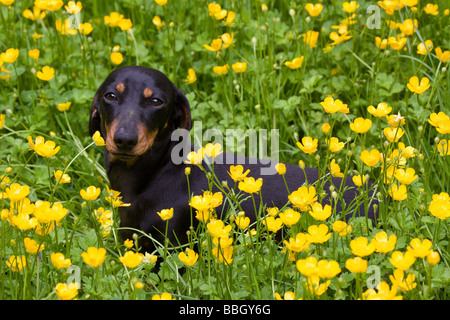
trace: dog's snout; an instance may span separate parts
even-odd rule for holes
[[[131,132],[129,132],[123,129],[119,129],[114,135],[114,142],[117,148],[118,149],[123,152],[131,151],[136,145],[138,142],[138,137],[137,133]]]

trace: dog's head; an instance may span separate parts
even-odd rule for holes
[[[94,98],[90,114],[89,131],[91,136],[98,130],[106,143],[106,149],[113,159],[127,161],[135,159],[148,151],[159,136],[166,136],[178,128],[190,130],[191,124],[189,103],[184,94],[162,73],[150,68],[130,66],[119,68],[112,72],[99,88]]]

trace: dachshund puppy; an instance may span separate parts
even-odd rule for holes
[[[112,189],[120,192],[125,203],[131,203],[129,207],[120,207],[120,236],[129,240],[138,229],[152,236],[141,236],[139,242],[143,252],[151,252],[156,247],[151,238],[163,243],[166,224],[157,213],[164,209],[174,208],[173,218],[169,220],[169,240],[176,245],[187,241],[187,232],[196,219],[191,217],[189,202],[189,190],[191,195],[202,195],[204,190],[208,190],[208,178],[196,165],[188,165],[178,159],[186,156],[187,152],[182,153],[178,150],[191,151],[188,134],[191,126],[190,105],[184,94],[162,73],[154,69],[135,66],[120,67],[112,72],[98,89],[94,98],[90,114],[89,131],[91,136],[98,130],[105,141],[104,163]],[[282,176],[278,174],[263,174],[273,163],[256,159],[222,154],[221,162],[214,158],[214,172],[220,182],[225,181],[232,187],[234,183],[229,174],[230,165],[241,164],[245,170],[250,169],[249,177],[264,178],[260,196],[255,193],[255,204],[281,208],[288,202],[288,192]],[[333,185],[339,190],[342,181],[344,187],[343,198],[339,199],[337,208],[339,214],[344,208],[347,216],[368,214],[371,219],[375,217],[373,205],[365,206],[359,198],[360,194],[350,177],[343,178],[331,178]],[[295,191],[307,181],[309,186],[320,179],[317,169],[305,168],[306,178],[303,170],[297,166],[287,164],[286,184],[290,192]],[[255,220],[255,213],[252,197],[241,202],[241,208],[249,218]],[[230,209],[230,203],[224,199],[223,205],[215,210],[219,217]],[[189,188],[185,172],[186,167],[190,167]],[[330,186],[330,182],[326,182],[324,188],[326,192]],[[328,196],[321,203],[329,203]],[[372,204],[378,202],[374,198]]]

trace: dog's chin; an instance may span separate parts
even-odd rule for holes
[[[112,151],[108,150],[110,160],[113,162],[118,161],[123,162],[129,164],[129,163],[133,163],[138,159],[140,155],[129,153],[124,153],[117,151]]]

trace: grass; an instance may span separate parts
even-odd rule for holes
[[[432,1],[439,6],[437,15],[430,14],[425,2],[398,8],[388,15],[389,7],[369,12],[370,1],[359,1],[355,14],[343,11],[343,1],[323,2],[323,10],[315,17],[305,9],[306,1],[220,1],[221,10],[227,10],[225,17],[210,15],[207,1],[169,1],[164,5],[145,0],[83,2],[79,15],[68,13],[66,7],[42,9],[46,16],[34,21],[24,17],[24,10],[33,8],[34,1],[17,0],[9,6],[2,1],[0,20],[1,83],[0,92],[0,171],[1,181],[0,214],[0,299],[150,299],[156,297],[182,299],[273,299],[277,298],[330,299],[448,299],[450,279],[449,202],[447,179],[450,175],[448,149],[450,128],[448,117],[434,118],[440,112],[450,117],[450,81],[447,52],[450,48],[449,8],[447,1]],[[376,182],[380,219],[373,223],[365,218],[355,218],[342,225],[343,212],[323,213],[310,202],[303,205],[288,199],[285,207],[258,212],[259,221],[240,229],[239,201],[252,195],[248,189],[250,182],[245,179],[231,188],[209,176],[210,185],[219,186],[222,194],[191,195],[192,219],[203,214],[211,217],[189,232],[190,244],[160,243],[156,252],[135,255],[136,243],[124,243],[117,235],[119,227],[118,204],[104,197],[119,197],[107,189],[108,181],[102,165],[102,147],[97,146],[87,132],[90,105],[97,87],[119,62],[113,53],[124,59],[118,65],[142,65],[161,70],[186,94],[191,106],[192,119],[201,121],[202,133],[208,129],[277,130],[282,163],[304,163],[325,172],[335,162],[343,174],[367,176]],[[367,108],[383,103],[392,108],[387,115],[401,115],[405,123],[374,116]],[[349,110],[332,113],[320,104],[329,96],[348,105]],[[318,138],[318,148],[309,155],[296,146],[305,137]],[[376,46],[376,38],[398,37],[407,40],[399,50],[391,40],[384,49]],[[118,12],[133,23],[116,26],[104,22],[111,12]],[[359,116],[372,122],[366,133],[355,132],[350,125]],[[363,151],[375,149],[381,154],[375,165],[367,165],[360,157]],[[429,86],[413,93],[408,85],[413,77],[429,79]],[[204,47],[228,32],[223,42],[230,46],[213,53]],[[340,197],[340,185],[330,191],[310,182],[320,201],[325,193]],[[214,208],[218,202],[229,201],[235,209],[219,217]],[[341,151],[330,151],[325,141],[333,137],[345,143]],[[88,200],[79,193],[93,185],[101,192]],[[383,130],[398,125],[402,128],[389,141]],[[57,20],[71,20],[73,27],[57,31]],[[402,168],[413,168],[417,179],[400,176]],[[40,72],[46,65],[54,69],[54,76],[47,80]],[[85,35],[77,22],[90,22],[93,31]],[[417,54],[418,45],[430,39],[434,45]],[[284,63],[302,57],[301,67],[293,69]],[[70,176],[68,184],[54,176],[56,169]],[[309,41],[308,30],[318,31],[317,42]],[[213,71],[213,67],[227,65],[224,76]],[[202,197],[210,205],[202,210],[196,206]],[[61,149],[39,143],[38,135]],[[71,261],[55,260],[54,253],[61,253]],[[37,48],[40,56],[34,60],[28,51]],[[360,199],[367,201],[367,190],[363,184]],[[90,247],[105,248],[104,252],[92,253]],[[394,186],[406,189],[406,193],[391,191]],[[184,257],[179,254],[190,250],[200,251]],[[245,61],[245,71],[233,65]],[[314,217],[316,211],[325,215],[323,220]],[[417,19],[417,25],[408,25],[408,19]],[[290,191],[306,196],[304,189]],[[36,148],[30,151],[29,135]],[[69,102],[70,106],[63,111],[61,104]],[[321,129],[328,122],[330,131]],[[188,77],[191,68],[196,75]]]

